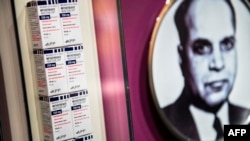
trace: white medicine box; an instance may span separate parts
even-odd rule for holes
[[[43,126],[44,140],[49,141],[63,141],[74,138],[72,126],[71,105],[70,97],[67,93],[62,95],[52,96],[39,96],[40,104],[41,105],[42,119]]]
[[[71,101],[72,119],[74,132],[74,136],[77,137],[78,137],[92,133],[92,125],[90,107],[88,90],[83,90],[78,92],[72,93],[70,95]]]
[[[37,49],[33,51],[36,68],[37,79],[38,93],[40,95],[52,96],[55,95],[66,93],[68,92],[67,78],[66,74],[65,61],[64,48],[56,48],[52,49],[44,49],[46,50],[41,49]]]
[[[79,44],[83,43],[82,37],[82,33],[80,24],[80,20],[78,4],[77,0],[58,0],[59,6],[59,12],[61,24],[62,30],[63,40],[63,44],[66,45],[72,45]]]
[[[71,92],[87,89],[87,75],[85,69],[85,55],[84,57],[85,51],[83,45],[74,45],[76,46],[71,46],[65,47],[65,60],[68,85],[68,91]]]
[[[57,1],[58,0],[41,0],[39,1],[31,1],[27,3],[28,16],[30,25],[31,39],[33,48],[41,48],[46,49],[50,48],[63,46],[63,41],[61,23],[59,13],[59,7]]]

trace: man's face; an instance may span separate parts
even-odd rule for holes
[[[228,5],[224,2],[219,0],[213,1],[208,0],[202,1],[197,0],[192,4],[188,12],[186,19],[186,23],[189,29],[188,30],[189,35],[187,43],[183,47],[180,51],[180,53],[182,60],[182,69],[185,79],[188,83],[187,84],[195,96],[198,96],[204,102],[211,107],[218,105],[226,100],[233,86],[235,78],[237,65],[237,57],[235,45],[235,32],[233,27],[232,20],[231,12]]]

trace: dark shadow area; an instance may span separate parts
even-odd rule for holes
[[[1,103],[0,110],[0,141],[10,141],[12,140],[11,135],[9,119],[7,103],[6,96],[4,81],[3,71],[2,68],[2,62],[0,57],[0,105]]]
[[[143,112],[146,119],[148,119],[149,128],[150,127],[156,127],[154,128],[158,130],[151,130],[152,133],[159,136],[165,141],[179,141],[172,133],[169,129],[170,128],[166,127],[158,112],[155,104],[153,100],[153,95],[151,94],[150,85],[149,87],[148,68],[148,61],[147,63],[148,58],[149,48],[148,50],[149,44],[147,48],[146,46],[141,59],[140,76],[139,77],[140,83],[140,91],[141,103],[144,110]],[[148,38],[148,44],[150,39],[151,38]]]

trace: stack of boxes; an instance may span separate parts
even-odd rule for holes
[[[85,58],[84,60],[85,49],[83,45],[80,22],[78,4],[76,0],[39,0],[37,1],[31,1],[27,3],[28,14],[30,25],[34,59],[36,65],[37,83],[39,98],[42,114],[44,138],[45,141],[63,141],[67,140],[84,141],[93,141],[92,126],[90,114],[89,97],[85,67]]]

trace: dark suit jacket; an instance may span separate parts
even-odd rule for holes
[[[197,141],[201,139],[200,138],[198,134],[198,131],[191,113],[189,110],[190,102],[189,98],[186,95],[182,94],[177,100],[176,102],[164,108],[163,110],[168,120],[169,123],[170,121],[171,126],[176,127],[176,128],[179,132],[193,140]],[[250,114],[250,111],[244,108],[229,103],[229,120],[230,124],[242,124],[247,118]]]

